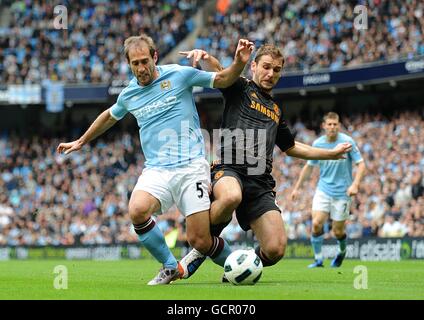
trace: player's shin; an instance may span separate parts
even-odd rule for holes
[[[337,239],[337,242],[339,246],[339,253],[344,253],[346,251],[347,243],[347,237],[345,233],[342,237]]]
[[[148,251],[166,268],[173,269],[177,269],[177,261],[171,252],[166,243],[163,234],[155,223],[155,221],[150,217],[147,221],[141,224],[134,225],[134,229],[137,234],[139,239]]]
[[[186,256],[181,259],[180,263],[184,271],[184,272],[180,277],[186,279],[193,275],[205,260],[208,255],[211,258],[213,262],[223,267],[225,263],[226,258],[231,254],[231,250],[227,242],[220,237],[212,236],[212,245],[209,251],[205,254],[200,253],[197,249],[192,249]]]
[[[319,235],[314,235],[314,233],[311,237],[311,244],[314,252],[315,260],[320,261],[324,260],[323,259],[322,251],[322,247],[324,236],[323,234]]]
[[[225,263],[226,258],[231,254],[231,249],[227,242],[223,239],[219,237],[213,236],[213,241],[212,245],[210,249],[206,255],[210,257],[214,263],[215,263],[223,267]]]

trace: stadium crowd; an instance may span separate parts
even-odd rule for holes
[[[63,138],[45,138],[41,137],[21,138],[12,134],[3,134],[0,139],[0,245],[50,245],[99,244],[138,242],[127,214],[127,205],[129,197],[143,166],[144,159],[140,149],[138,135],[113,131],[79,151],[66,156],[56,153],[55,148]],[[424,114],[404,112],[390,120],[382,116],[360,115],[342,118],[345,132],[353,136],[360,148],[367,165],[367,173],[352,207],[351,218],[348,222],[347,231],[349,238],[370,237],[424,237]],[[294,202],[289,201],[290,191],[299,174],[304,161],[283,155],[276,147],[273,174],[277,182],[277,200],[285,220],[289,239],[309,239],[311,227],[311,203],[317,180],[316,174],[304,185],[301,198]],[[164,233],[178,229],[178,239],[184,242],[184,218],[174,209],[156,218],[159,226]],[[316,132],[306,127],[304,123],[299,121],[291,125],[297,140],[311,144],[317,136]],[[224,231],[224,236],[232,242],[245,235],[234,220]],[[327,238],[331,236],[328,224],[325,229]]]
[[[257,47],[265,41],[284,47],[285,70],[300,70],[306,72],[326,68],[336,70],[344,66],[351,67],[375,61],[392,61],[424,54],[424,2],[416,0],[407,1],[397,0],[393,1],[383,0],[364,1],[322,0],[295,1],[279,0],[256,1],[252,0],[240,0],[231,8],[224,12],[217,11],[214,17],[210,15],[207,26],[195,42],[195,47],[204,49],[219,59],[224,67],[231,64],[235,45],[240,35],[256,42]],[[366,30],[357,30],[353,25],[360,12],[354,12],[355,5],[365,5],[367,9],[368,25]]]
[[[383,237],[424,236],[424,121],[423,115],[405,112],[389,121],[382,116],[359,115],[351,118],[342,118],[346,133],[354,138],[361,151],[367,167],[367,171],[359,192],[353,201],[351,209],[351,217],[347,224],[347,233],[349,238],[372,237]],[[310,239],[312,198],[318,182],[318,169],[307,184],[303,187],[300,198],[297,202],[289,202],[287,195],[299,175],[303,165],[301,160],[282,156],[277,152],[273,174],[279,183],[277,191],[278,201],[288,227],[288,238],[293,239]],[[299,121],[292,127],[298,132],[297,139],[311,145],[316,137],[315,132],[308,129]],[[326,224],[326,238],[331,237],[329,230],[329,224]]]
[[[76,1],[21,1],[11,2],[9,21],[0,26],[0,81],[7,84],[40,83],[44,79],[58,80],[70,83],[108,83],[112,80],[126,80],[130,71],[120,49],[126,37],[143,32],[150,34],[156,42],[160,57],[163,57],[194,29],[193,15],[205,0],[145,0],[141,1],[125,0],[110,2],[102,0]],[[257,47],[265,41],[278,44],[284,48],[286,71],[295,70],[308,71],[325,68],[336,70],[344,66],[352,67],[369,62],[396,60],[424,54],[424,3],[418,0],[402,1],[375,0],[366,2],[368,18],[368,30],[357,30],[352,26],[356,16],[353,8],[364,1],[320,0],[266,0],[262,1],[238,0],[235,5],[208,17],[206,26],[195,42],[195,47],[205,49],[218,58],[224,66],[230,65],[238,38],[245,37],[256,42]],[[67,30],[55,30],[53,24],[55,19],[54,6],[59,4],[67,6]],[[181,64],[188,63],[185,59],[181,59]]]
[[[142,32],[149,33],[155,41],[160,57],[164,56],[195,27],[191,17],[195,10],[204,0],[165,0],[157,1],[149,0],[137,1],[133,0],[107,1],[102,0],[76,1],[54,1],[40,0],[38,1],[14,1],[10,8],[11,15],[6,26],[0,26],[0,82],[9,84],[40,83],[44,79],[58,80],[68,83],[100,82],[107,83],[112,80],[127,79],[130,72],[121,49],[126,38]],[[67,20],[58,19],[58,23],[67,22],[67,30],[56,30],[53,24],[60,12],[54,13],[55,5],[65,6],[67,10]]]

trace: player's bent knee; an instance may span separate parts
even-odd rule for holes
[[[223,194],[219,200],[220,201],[222,201],[225,207],[233,209],[233,210],[241,203],[242,199],[242,195],[238,192],[229,192],[224,195]]]
[[[148,205],[138,204],[133,204],[129,206],[129,216],[133,223],[142,223],[146,221],[151,215],[150,208]]]
[[[280,244],[273,245],[266,248],[262,249],[267,258],[273,262],[274,264],[281,260],[284,256],[286,248],[286,243],[278,243]]]
[[[313,222],[312,229],[313,229],[313,233],[316,234],[321,234],[323,231],[323,224],[322,224],[318,222]]]
[[[333,229],[333,233],[334,235],[337,239],[341,238],[345,235],[345,231],[342,229]]]

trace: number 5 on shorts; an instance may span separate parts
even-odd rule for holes
[[[196,185],[196,189],[199,193],[200,191],[200,194],[198,194],[198,198],[203,198],[204,192],[202,188],[201,189],[202,183],[203,182],[197,182]]]

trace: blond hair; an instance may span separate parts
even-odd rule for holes
[[[324,115],[323,120],[323,122],[326,122],[327,119],[333,119],[339,121],[339,115],[337,113],[333,112],[328,112],[328,113]]]

